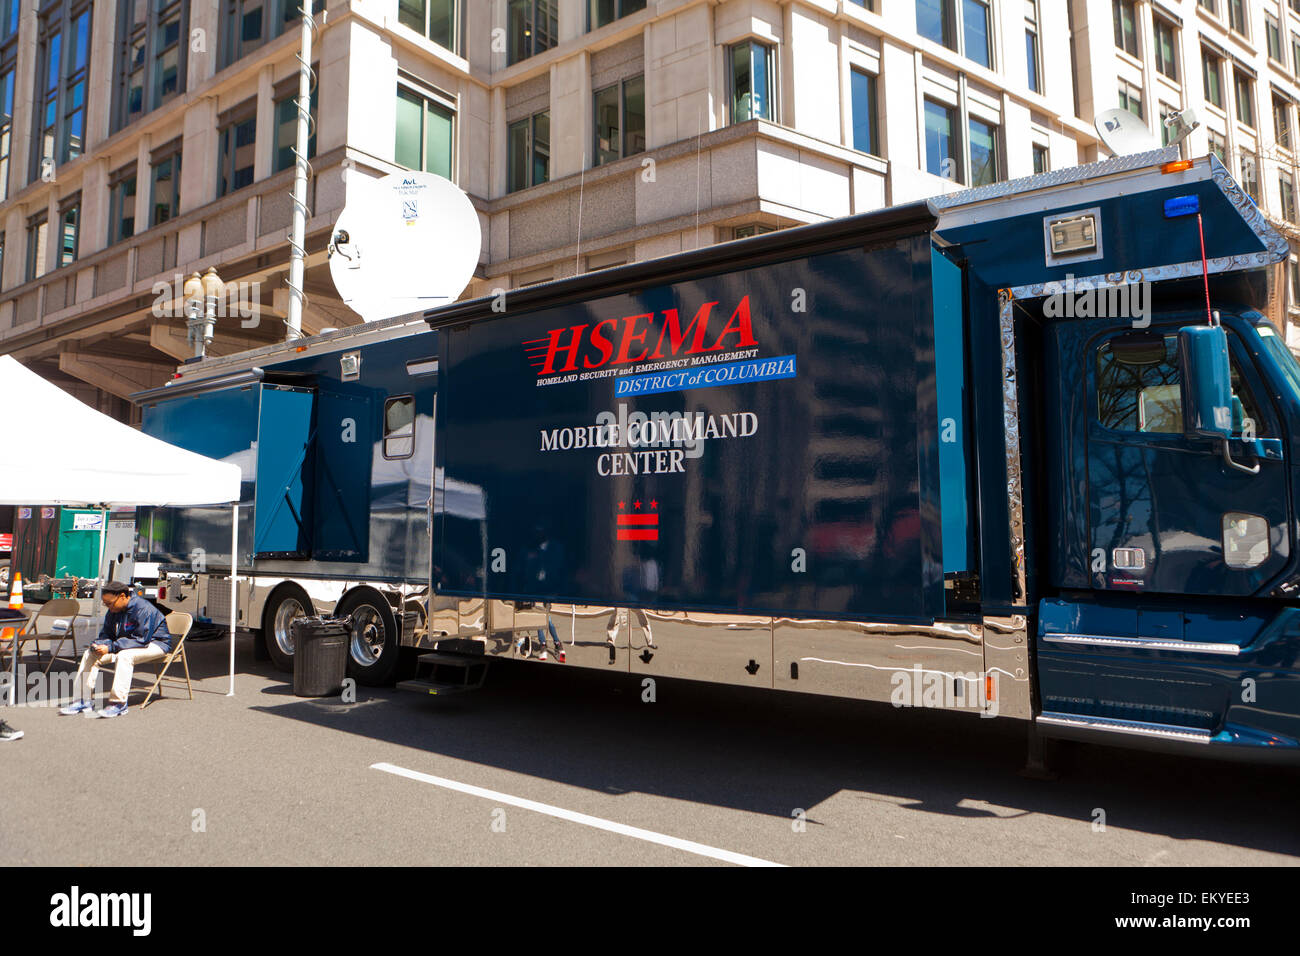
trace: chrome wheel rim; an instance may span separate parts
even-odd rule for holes
[[[353,624],[351,646],[353,659],[360,665],[367,666],[375,664],[383,654],[386,635],[384,622],[379,610],[369,605],[361,605],[351,613]]]
[[[287,656],[292,656],[294,652],[294,642],[291,627],[292,622],[295,618],[306,616],[305,610],[300,602],[294,598],[287,598],[281,602],[276,611],[273,627],[275,641],[280,650]]]

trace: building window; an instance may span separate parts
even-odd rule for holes
[[[647,0],[589,0],[588,7],[588,30],[594,30],[604,26],[617,19],[645,9]]]
[[[453,51],[458,51],[457,30],[458,21],[457,8],[459,0],[399,0],[398,5],[399,22],[426,37],[436,44]]]
[[[925,114],[925,136],[927,172],[954,181],[960,181],[959,155],[960,145],[957,138],[956,109],[926,98],[924,106]]]
[[[1251,128],[1255,128],[1253,92],[1254,83],[1250,78],[1238,71],[1234,71],[1234,85],[1235,103],[1238,121]]]
[[[276,133],[273,160],[273,173],[294,167],[294,150],[296,146],[298,113],[297,104],[297,77],[293,76],[285,85],[291,92],[282,89],[278,91],[280,95],[275,101]],[[309,160],[316,155],[316,124],[318,113],[318,86],[311,91],[309,110],[309,134],[307,156]],[[313,70],[318,72],[318,65],[314,65]]]
[[[1227,160],[1226,141],[1224,136],[1213,130],[1207,130],[1209,152],[1218,158],[1220,162],[1226,165]]]
[[[985,0],[917,0],[916,9],[917,31],[920,35],[959,53],[985,67],[991,67],[991,39],[989,3]]]
[[[731,108],[732,123],[740,123],[756,118],[774,120],[773,95],[773,49],[759,42],[748,42],[730,48],[728,53],[730,66]]]
[[[1288,150],[1292,149],[1291,123],[1290,119],[1291,113],[1291,104],[1281,96],[1273,95],[1272,100],[1274,130],[1276,144]]]
[[[447,179],[452,179],[454,110],[450,104],[426,96],[400,83],[397,87],[397,118],[395,160],[399,165],[436,174]]]
[[[1198,0],[1198,5],[1217,17],[1218,15],[1217,0]]]
[[[15,72],[10,68],[0,73],[0,127],[0,202],[8,198],[9,171],[12,145]]]
[[[1297,79],[1300,79],[1300,35],[1292,34],[1292,57],[1293,73]]]
[[[5,238],[4,233],[0,233],[0,290],[4,289],[3,288],[4,258],[4,250]]]
[[[265,22],[269,0],[227,0],[225,7],[225,26],[220,63],[223,68],[262,46],[268,38],[269,24]]]
[[[645,92],[643,76],[637,76],[594,92],[594,123],[595,127],[594,166],[645,151]]]
[[[1202,50],[1204,93],[1207,102],[1221,109],[1224,107],[1224,100],[1222,84],[1222,59],[1206,50]]]
[[[549,181],[549,146],[550,120],[549,111],[544,111],[511,124],[507,129],[508,161],[508,176],[507,191],[512,192]]]
[[[1153,26],[1156,70],[1161,74],[1174,81],[1178,81],[1178,74],[1176,58],[1176,42],[1174,25],[1160,17],[1154,17]]]
[[[110,177],[110,203],[108,245],[133,237],[135,230],[137,178],[135,163],[115,173]]]
[[[224,25],[220,62],[220,68],[224,68],[255,51],[290,28],[301,24],[300,0],[225,0],[222,21]],[[325,0],[313,0],[312,6],[313,14],[319,14],[324,8]]]
[[[1132,113],[1140,118],[1143,117],[1141,90],[1127,82],[1122,81],[1119,86],[1118,95],[1119,107]]]
[[[1243,152],[1240,161],[1240,167],[1241,173],[1240,184],[1247,194],[1257,203],[1259,202],[1257,164],[1254,156]]]
[[[917,30],[920,35],[953,50],[957,50],[955,22],[955,0],[917,0],[916,10]]]
[[[999,166],[998,127],[971,117],[969,125],[970,163],[971,173],[970,186],[982,186],[999,181]]]
[[[74,12],[66,6],[41,20],[38,42],[38,61],[41,65],[36,92],[34,159],[28,181],[40,179],[43,165],[65,163],[80,156],[84,150],[86,97],[90,39],[91,11],[88,5]]]
[[[179,196],[182,149],[178,140],[156,152],[151,158],[150,182],[151,188],[151,200],[149,226],[155,226],[165,223],[179,215]]]
[[[1042,93],[1041,64],[1036,0],[1026,0],[1025,40],[1028,88],[1033,92]]]
[[[1279,63],[1283,63],[1283,53],[1281,43],[1281,33],[1278,18],[1269,14],[1265,14],[1266,28],[1266,41],[1269,58]]]
[[[963,0],[962,7],[964,46],[965,56],[987,68],[992,66],[991,50],[990,10],[987,0]]]
[[[61,267],[72,264],[76,259],[78,252],[80,208],[80,195],[62,203],[60,207],[60,242],[56,267]]]
[[[21,0],[1,0],[0,5],[0,42],[6,41],[17,33],[21,8]]]
[[[43,276],[46,272],[48,229],[47,214],[42,212],[28,220],[27,233],[27,257],[25,275],[27,282]]]
[[[736,240],[743,239],[774,232],[775,228],[769,225],[761,223],[753,223],[735,227],[732,229],[732,238]]]
[[[1033,170],[1034,174],[1038,174],[1046,172],[1050,170],[1049,159],[1049,147],[1038,144],[1032,145],[1032,156]]]
[[[238,115],[227,120],[219,125],[218,148],[218,197],[224,196],[252,184],[254,180],[256,121],[256,103],[246,103],[236,108]]]
[[[1282,170],[1279,174],[1280,205],[1282,218],[1289,222],[1296,222],[1296,215],[1294,185],[1291,174]]]
[[[1243,36],[1249,37],[1245,5],[1245,0],[1227,0],[1228,4],[1230,28]]]
[[[508,0],[507,11],[507,48],[508,62],[512,64],[551,48],[557,41],[558,33],[557,0]]]
[[[153,0],[147,3],[140,0],[119,0],[119,56],[117,102],[115,117],[116,128],[121,128],[183,92],[186,63],[189,5],[178,0]]]
[[[882,155],[878,134],[877,78],[873,75],[853,68],[851,72],[851,103],[853,124],[852,129],[852,145],[855,150],[868,154]]]
[[[1139,57],[1135,5],[1134,0],[1113,0],[1113,12],[1115,45],[1135,57]]]

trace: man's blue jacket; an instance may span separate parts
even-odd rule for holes
[[[168,630],[164,616],[151,604],[137,595],[133,595],[123,612],[107,612],[96,643],[109,645],[113,653],[129,649],[146,647],[151,643],[159,643],[166,651],[171,652],[173,638]]]

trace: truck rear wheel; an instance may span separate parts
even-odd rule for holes
[[[337,616],[351,616],[353,624],[348,665],[348,671],[361,685],[380,686],[391,683],[397,671],[400,641],[395,618],[387,602],[379,593],[369,589],[362,589],[347,596],[340,603],[336,612]]]
[[[263,630],[265,645],[277,669],[292,673],[294,648],[291,625],[293,618],[315,614],[310,598],[301,587],[291,582],[279,586],[273,593],[266,604],[263,617]]]

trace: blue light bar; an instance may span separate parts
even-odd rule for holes
[[[1164,201],[1164,214],[1166,218],[1174,218],[1199,213],[1199,198],[1196,194],[1187,196],[1177,197]]]

